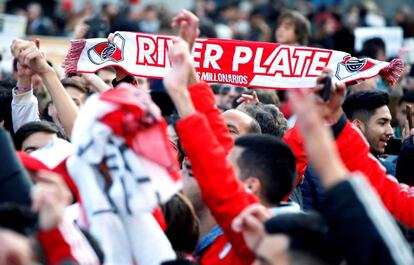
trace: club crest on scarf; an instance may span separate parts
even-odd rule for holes
[[[370,61],[366,58],[360,59],[354,57],[348,56],[346,56],[338,65],[335,75],[336,76],[338,80],[342,80],[353,75],[354,75],[359,72],[365,71],[376,65],[374,63]]]
[[[125,39],[117,33],[113,38],[113,42],[102,42],[97,44],[88,50],[88,56],[91,62],[98,65],[102,64],[109,61],[116,62],[121,62],[124,58],[124,54]]]

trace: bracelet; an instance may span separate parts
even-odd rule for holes
[[[32,86],[16,86],[15,89],[19,91],[28,91],[32,89]]]

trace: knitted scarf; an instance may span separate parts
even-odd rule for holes
[[[238,86],[277,89],[311,88],[315,86],[317,76],[327,67],[333,70],[333,81],[341,81],[349,85],[365,79],[380,75],[392,85],[397,81],[403,70],[404,63],[399,59],[394,59],[391,63],[379,61],[368,58],[356,58],[345,52],[324,49],[272,43],[217,39],[200,39],[196,40],[192,52],[194,63],[199,79],[207,82],[232,84]],[[67,74],[76,72],[91,73],[110,66],[120,67],[126,72],[132,75],[154,78],[163,78],[170,68],[170,62],[168,56],[168,50],[173,44],[174,36],[159,35],[127,32],[115,32],[112,44],[105,39],[73,40],[64,63]]]

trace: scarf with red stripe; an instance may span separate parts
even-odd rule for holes
[[[199,79],[207,82],[232,84],[238,86],[278,89],[313,88],[317,77],[326,66],[333,70],[333,81],[341,81],[349,85],[353,84],[359,81],[379,75],[393,85],[402,73],[404,64],[401,59],[394,59],[391,63],[379,61],[367,58],[356,58],[345,52],[324,49],[272,43],[217,39],[200,39],[196,40],[192,52],[194,63]],[[168,56],[168,50],[173,44],[174,36],[126,32],[116,32],[111,43],[104,39],[73,40],[64,64],[67,73],[91,73],[110,66],[120,67],[126,72],[132,75],[154,78],[163,78],[171,66]]]

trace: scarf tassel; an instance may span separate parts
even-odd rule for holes
[[[389,82],[391,87],[393,87],[399,80],[404,70],[404,64],[403,60],[399,58],[396,58],[391,61],[389,65],[380,70],[379,74],[383,79],[388,81]]]
[[[86,44],[86,40],[72,40],[71,43],[68,54],[65,58],[63,65],[64,66],[66,75],[73,73],[76,73],[78,69],[77,68],[78,62],[81,56],[81,54]]]

